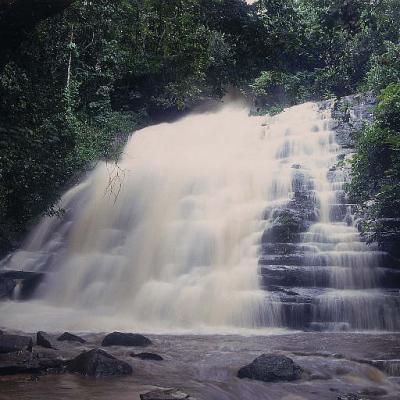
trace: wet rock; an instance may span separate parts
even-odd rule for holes
[[[293,360],[285,356],[272,354],[263,354],[254,360],[253,362],[242,368],[238,372],[238,377],[259,380],[267,382],[282,381],[291,381],[299,379],[303,371],[301,367],[295,364]]]
[[[337,400],[368,400],[367,398],[359,395],[355,393],[347,393],[349,394],[344,394],[337,397]]]
[[[36,342],[38,346],[45,347],[43,348],[55,349],[55,347],[52,343],[52,339],[51,338],[46,332],[40,331],[38,332],[37,333],[37,338]]]
[[[39,359],[39,365],[43,371],[44,371],[48,373],[60,373],[64,371],[65,367],[66,361],[62,359],[61,359],[42,358],[44,359]]]
[[[385,372],[387,375],[392,376],[400,377],[400,360],[398,359],[389,359],[387,360],[356,360],[359,362],[370,364],[381,371]]]
[[[24,271],[12,270],[5,270],[0,273],[0,298],[2,297],[1,294],[1,282],[8,282],[7,285],[13,285],[12,291],[3,297],[11,297],[13,294],[15,286],[18,284],[20,289],[19,292],[19,297],[23,299],[29,298],[43,280],[45,275],[42,273]]]
[[[373,108],[376,103],[376,98],[371,91],[370,92],[343,97],[337,100],[329,101],[320,103],[320,108],[330,108],[332,112],[332,116],[333,120],[330,128],[334,130],[336,135],[336,142],[344,148],[350,148],[354,147],[356,134],[360,131],[365,123],[373,121]]]
[[[10,335],[2,334],[0,337],[0,353],[9,353],[21,351],[27,351],[31,352],[33,343],[31,338],[26,336]]]
[[[374,396],[384,396],[388,393],[387,392],[385,389],[377,387],[370,387],[362,389],[359,393],[361,394],[359,395]]]
[[[144,336],[140,334],[128,333],[114,332],[105,336],[102,342],[102,346],[131,346],[144,347],[152,344],[151,340]]]
[[[141,400],[195,400],[194,398],[185,393],[175,389],[159,389],[147,393],[145,394],[141,394],[140,396]]]
[[[64,332],[58,339],[57,337],[57,341],[68,341],[72,342],[85,343],[86,341],[82,338],[76,335],[72,334],[68,332]]]
[[[35,374],[41,372],[42,368],[39,363],[38,357],[29,351],[21,350],[21,351],[5,354],[0,354],[0,376],[19,374]]]
[[[14,290],[16,286],[16,281],[12,279],[0,276],[0,299],[9,298],[11,298]]]
[[[96,378],[120,376],[128,375],[132,374],[132,367],[127,363],[118,359],[111,355],[100,349],[94,349],[83,353],[67,363],[67,372],[78,373],[82,375]]]
[[[164,359],[160,355],[152,353],[142,352],[144,353],[136,353],[138,354],[132,353],[130,355],[131,357],[138,358],[144,360],[161,361]]]

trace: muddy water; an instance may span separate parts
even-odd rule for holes
[[[140,349],[116,347],[106,350],[129,363],[135,368],[132,377],[100,380],[89,379],[68,374],[39,377],[37,381],[28,375],[9,378],[0,378],[0,400],[50,400],[54,399],[81,400],[138,400],[140,395],[156,387],[176,387],[200,400],[241,400],[254,399],[277,400],[333,400],[343,393],[369,393],[364,397],[368,399],[400,400],[400,378],[388,375],[365,363],[365,360],[386,360],[400,359],[400,334],[315,333],[295,333],[286,335],[254,336],[149,336],[154,344],[145,350],[164,356],[164,361],[158,362],[141,360],[129,357],[129,353]],[[259,355],[267,352],[277,352],[293,358],[305,371],[301,380],[294,382],[267,383],[237,379],[236,374],[238,369]],[[103,335],[84,335],[88,341],[85,345],[65,344],[56,352],[52,350],[34,349],[39,352],[53,352],[66,358],[73,357],[81,351],[99,346]]]

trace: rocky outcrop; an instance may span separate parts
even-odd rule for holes
[[[0,353],[10,353],[15,352],[26,351],[31,352],[32,350],[33,342],[31,337],[27,336],[14,335],[0,334]]]
[[[57,341],[65,341],[81,343],[82,344],[86,342],[84,339],[76,335],[72,334],[68,332],[66,332],[61,335],[61,336],[57,338]]]
[[[11,270],[4,270],[0,272],[0,298],[9,298],[13,297],[15,288],[18,286],[20,291],[18,291],[20,299],[25,299],[29,298],[38,286],[44,279],[44,274],[40,273],[23,271]]]
[[[195,400],[194,398],[187,394],[183,392],[176,389],[158,389],[153,391],[143,394],[140,395],[141,400]]]
[[[337,143],[344,149],[354,149],[356,137],[365,124],[372,122],[373,118],[373,109],[376,104],[376,97],[372,92],[368,92],[325,101],[319,103],[320,110],[329,109],[331,112],[332,121],[330,127],[335,133]]]
[[[102,342],[102,346],[122,346],[143,347],[148,346],[152,344],[151,340],[144,336],[140,334],[132,333],[128,333],[114,332],[105,336]]]
[[[10,353],[4,354],[0,354],[0,376],[20,374],[34,374],[42,372],[43,367],[40,365],[38,357],[31,353],[30,351],[20,350],[21,351]]]
[[[5,354],[0,354],[0,375],[33,374],[57,374],[63,372],[65,367],[65,361],[61,358],[50,358],[45,355],[41,355],[24,349]]]
[[[53,344],[53,340],[46,332],[40,331],[38,332],[37,333],[37,338],[36,343],[37,345],[42,347],[51,349],[55,349],[55,347]]]
[[[238,372],[238,378],[247,378],[266,382],[287,381],[293,381],[301,378],[302,368],[296,364],[295,364],[293,360],[285,356],[273,354],[263,354],[257,358],[251,363],[242,368]]]
[[[82,375],[97,378],[123,376],[132,374],[132,367],[127,363],[118,359],[111,355],[100,349],[95,349],[85,352],[84,352],[74,359],[67,363],[67,371],[73,373],[78,373]]]

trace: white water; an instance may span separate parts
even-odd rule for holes
[[[4,268],[46,272],[48,277],[36,294],[36,300],[28,303],[8,302],[0,307],[0,325],[21,329],[78,330],[140,329],[148,332],[185,330],[222,332],[264,326],[277,326],[280,322],[280,305],[269,299],[269,293],[259,289],[258,254],[261,236],[268,223],[262,220],[263,211],[269,206],[286,204],[292,195],[293,164],[301,164],[313,178],[321,204],[329,204],[324,195],[333,189],[326,176],[328,169],[335,161],[338,147],[313,103],[296,106],[273,118],[249,117],[247,107],[239,103],[230,103],[213,112],[190,115],[174,123],[151,126],[135,133],[125,148],[123,159],[118,167],[101,163],[83,183],[66,193],[61,204],[66,211],[64,218],[46,218],[34,229],[23,248],[3,262]],[[329,224],[329,208],[321,206],[321,221]]]

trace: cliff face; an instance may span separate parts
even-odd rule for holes
[[[337,168],[344,169],[350,182],[351,167],[349,161],[356,151],[356,137],[364,126],[373,121],[373,110],[377,102],[376,96],[369,92],[364,94],[360,94],[344,97],[338,100],[327,101],[320,104],[322,108],[330,108],[333,120],[332,127],[336,135],[336,142],[342,146],[343,150],[342,160],[347,161],[338,163]],[[382,232],[379,245],[380,249],[387,252],[393,257],[400,258],[400,247],[399,226],[400,222],[393,212],[392,217],[382,220]],[[358,221],[357,225],[365,239],[368,240],[372,233],[366,229],[369,216],[358,210],[356,217]],[[379,218],[375,223],[380,222]]]
[[[17,47],[35,25],[42,20],[63,10],[73,3],[74,0],[0,0],[0,39],[1,37],[0,51],[5,57]]]

